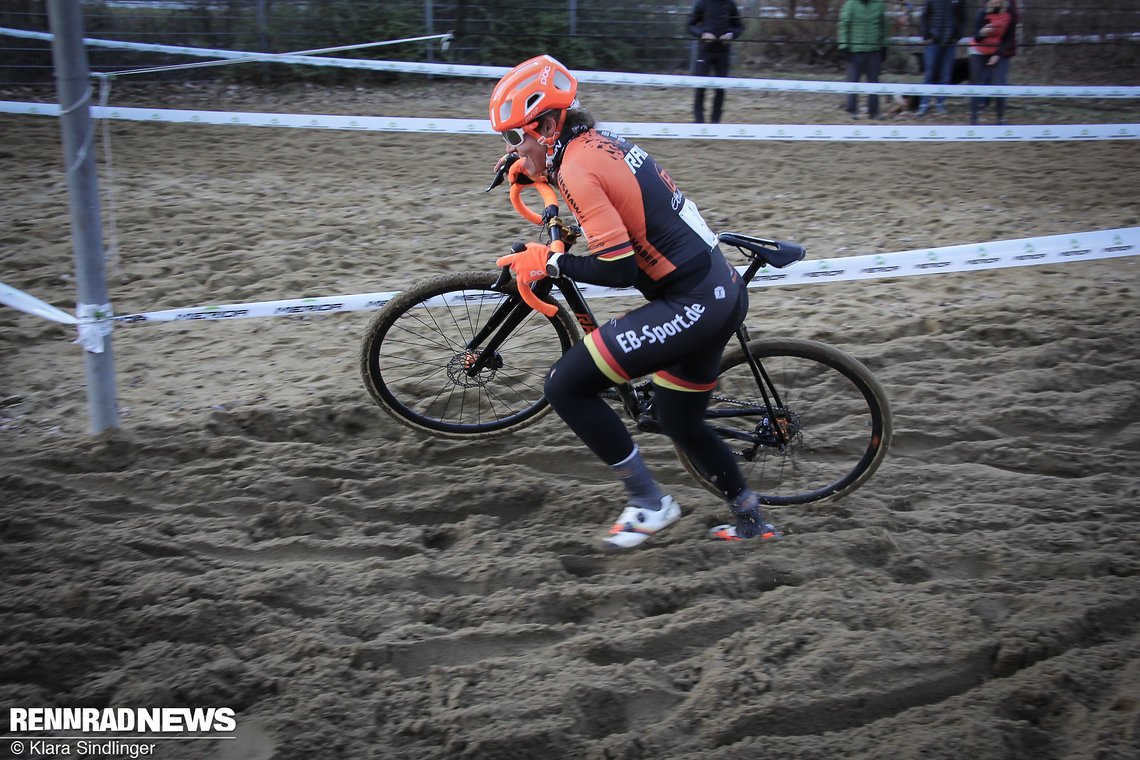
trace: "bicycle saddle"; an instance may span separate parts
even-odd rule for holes
[[[717,241],[736,247],[744,252],[750,258],[760,258],[767,264],[777,268],[783,268],[802,259],[807,255],[804,246],[791,242],[768,239],[731,232],[722,232],[717,235]]]

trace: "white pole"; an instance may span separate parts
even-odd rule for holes
[[[94,126],[90,113],[91,87],[87,57],[83,42],[82,14],[77,0],[49,0],[48,5],[56,80],[61,111],[60,117],[69,202],[80,316],[102,310],[109,305],[104,263],[100,209],[94,151]],[[106,335],[101,352],[84,349],[90,426],[92,434],[119,425],[111,337]]]

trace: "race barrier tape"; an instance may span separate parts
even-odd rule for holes
[[[903,142],[997,142],[1131,140],[1140,138],[1140,124],[1021,125],[1017,126],[909,125],[858,126],[854,125],[807,125],[703,124],[635,122],[607,122],[600,125],[629,138],[676,138],[734,140]],[[488,122],[482,119],[428,118],[285,114],[91,106],[93,118],[154,122],[393,132],[495,135]],[[55,104],[0,101],[0,113],[58,116],[61,108]]]
[[[1118,258],[1140,254],[1140,226],[1088,232],[847,257],[804,260],[783,269],[762,268],[749,287],[753,288],[918,276]],[[180,308],[111,317],[110,305],[99,306],[100,312],[88,312],[79,320],[32,296],[0,283],[0,303],[58,322],[85,325],[114,322],[129,324],[188,321],[218,321],[260,317],[313,315],[379,309],[400,293],[395,291]],[[504,296],[482,293],[456,293],[448,297],[438,296],[424,303],[429,306],[463,302],[497,300]],[[588,298],[637,296],[637,291],[582,284],[578,286]]]
[[[1072,35],[1037,35],[1018,43],[1024,46],[1029,45],[1058,45],[1090,43],[1140,42],[1140,33],[1112,33],[1108,34]],[[889,38],[890,45],[900,44],[923,45],[927,42],[920,36],[898,36]],[[974,37],[961,37],[956,44],[962,47],[967,47],[974,44]]]
[[[737,77],[710,77],[573,70],[574,75],[583,83],[664,87],[734,89],[750,90],[900,95],[905,94],[948,96],[1079,98],[1140,98],[1140,86],[1023,86],[927,85],[919,84],[757,79]],[[85,38],[84,43],[91,46],[190,56],[370,70],[388,72],[499,79],[508,71],[508,67],[390,61],[250,52]],[[0,27],[0,35],[50,41],[53,36],[49,33]]]
[[[65,324],[77,324],[77,318],[58,308],[24,292],[0,282],[0,304],[37,316],[53,321]]]

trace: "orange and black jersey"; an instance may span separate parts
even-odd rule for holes
[[[679,191],[667,172],[641,148],[612,133],[592,128],[568,141],[556,171],[557,184],[586,236],[589,256],[565,256],[560,262],[561,272],[572,279],[588,283],[618,287],[636,286],[647,298],[669,290],[669,284],[708,266],[708,253],[717,241],[694,204]]]

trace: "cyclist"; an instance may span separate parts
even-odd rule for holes
[[[547,376],[544,392],[555,410],[593,453],[606,463],[625,486],[629,499],[604,541],[604,547],[623,549],[635,547],[681,518],[681,509],[652,477],[621,418],[598,395],[606,388],[652,372],[657,417],[664,430],[721,489],[735,520],[711,529],[708,535],[717,540],[770,539],[783,536],[760,509],[758,497],[748,488],[731,452],[704,420],[726,343],[745,317],[749,300],[736,270],[728,264],[696,206],[676,186],[666,171],[639,147],[601,128],[576,99],[577,81],[563,64],[544,54],[517,65],[497,83],[490,100],[490,122],[510,147],[500,166],[514,154],[528,177],[555,181],[583,231],[590,255],[552,254],[548,246],[530,242],[523,251],[499,258],[498,266],[510,266],[521,284],[564,275],[576,281],[612,287],[636,287],[649,302],[601,326],[557,360]]]

